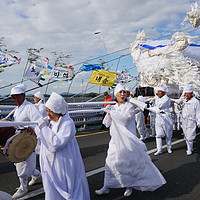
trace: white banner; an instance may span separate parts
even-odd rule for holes
[[[58,80],[63,81],[69,80],[73,78],[73,67],[66,67],[68,68],[58,67],[54,66],[51,72],[50,79],[54,80]]]
[[[5,67],[13,65],[18,63],[20,61],[18,59],[13,57],[9,54],[7,52],[3,51],[0,49],[0,67]]]
[[[45,70],[47,69],[48,65],[48,59],[47,59],[44,57],[40,57],[35,59],[37,60],[32,62],[31,63],[30,61],[29,66],[24,76],[26,78],[36,82],[39,82],[40,80],[41,75],[43,75]]]

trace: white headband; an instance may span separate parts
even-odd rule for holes
[[[125,91],[124,85],[123,87],[121,84],[119,84],[115,87],[114,92],[115,97],[116,95],[119,91],[124,90]]]
[[[61,114],[63,115],[67,113],[68,111],[68,105],[67,103],[62,96],[54,92],[52,92],[51,96],[50,96],[45,105],[48,108],[52,111],[57,114]]]

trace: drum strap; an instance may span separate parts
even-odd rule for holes
[[[20,130],[16,130],[16,131],[15,135],[14,135],[7,140],[5,145],[4,148],[3,153],[5,154],[8,146],[11,140],[21,132]]]

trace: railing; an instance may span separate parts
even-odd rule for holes
[[[100,109],[104,107],[102,106],[105,104],[114,104],[117,102],[112,102],[88,102],[72,103],[68,103],[70,117],[74,120],[75,126],[78,127],[83,126],[83,129],[86,128],[86,125],[94,125],[101,124],[102,122],[102,118],[104,111]],[[10,105],[0,105],[0,111],[1,109],[0,115],[0,119],[1,119],[7,116],[16,106]]]

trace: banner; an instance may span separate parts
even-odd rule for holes
[[[87,65],[82,65],[80,69],[82,71],[87,71],[100,70],[104,68],[98,64],[85,64]]]
[[[11,55],[7,52],[6,51],[2,51],[0,48],[0,67],[3,68],[17,64],[19,64],[21,59],[22,58],[18,59],[18,58]]]
[[[66,67],[54,66],[52,69],[50,76],[50,79],[55,80],[64,81],[68,81],[72,79],[73,79],[74,73],[73,67],[72,66]]]
[[[122,72],[123,73],[119,73],[115,74],[117,75],[116,79],[116,83],[126,83],[137,80],[138,78],[139,77],[134,77],[130,74],[129,74]]]
[[[93,71],[92,75],[91,75],[89,80],[88,83],[94,83],[92,84],[102,85],[110,87],[113,85],[116,80],[116,75],[117,77],[116,73],[112,72],[109,72],[105,70],[95,70],[97,71]]]
[[[24,77],[33,81],[37,83],[39,83],[41,75],[45,74],[46,73],[46,69],[51,68],[49,67],[48,66],[49,61],[47,57],[38,56],[33,54],[33,55],[29,60],[33,59],[31,60],[33,61],[29,62],[29,65],[27,71],[25,73]]]

